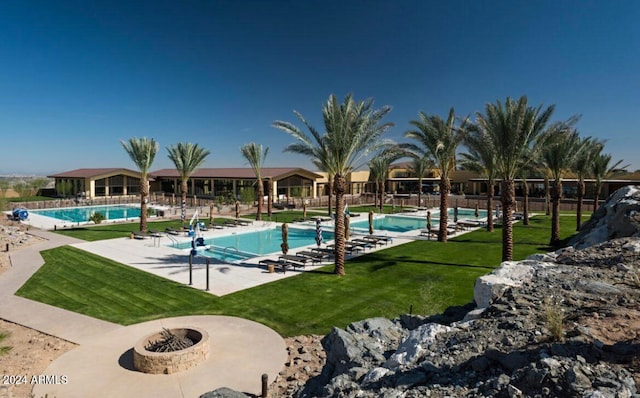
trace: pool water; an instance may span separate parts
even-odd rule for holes
[[[386,215],[374,219],[373,226],[374,230],[382,230],[401,233],[404,232],[426,228],[426,216],[421,217],[409,216],[402,216]],[[466,218],[475,219],[475,209],[458,209],[458,219]],[[351,228],[358,230],[368,230],[369,226],[368,220],[350,223]],[[432,227],[436,228],[439,224],[439,212],[435,211],[431,213],[431,221]],[[453,222],[454,209],[448,209],[449,222]],[[486,210],[479,210],[479,215],[478,219],[486,218]]]
[[[209,238],[204,241],[205,245],[210,246],[209,250],[198,252],[203,255],[225,261],[232,262],[243,260],[254,257],[275,253],[281,253],[282,236],[280,227],[277,228],[222,236],[213,238]],[[315,245],[315,230],[311,229],[302,229],[289,227],[288,240],[289,249],[293,249],[310,245]],[[323,231],[323,243],[333,239],[333,232]],[[177,247],[182,249],[191,248],[191,241],[178,244]]]
[[[101,213],[105,216],[105,220],[140,218],[140,207],[124,206],[115,206],[90,206],[66,208],[37,210],[29,210],[31,213],[57,219],[64,221],[77,223],[80,222],[88,222],[90,217],[95,213]]]

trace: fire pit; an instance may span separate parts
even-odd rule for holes
[[[142,339],[134,346],[133,355],[134,368],[140,372],[154,374],[169,374],[184,371],[203,362],[208,358],[210,349],[208,333],[204,330],[194,327],[185,328],[163,329]]]

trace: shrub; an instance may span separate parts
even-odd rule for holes
[[[551,333],[552,337],[554,341],[560,341],[560,342],[564,340],[564,315],[563,311],[558,302],[556,298],[547,298],[544,303],[545,319],[546,327]]]
[[[0,346],[0,356],[3,355],[7,354],[12,348],[13,347],[5,346]],[[0,330],[0,343],[6,338],[11,334],[7,332],[1,332]]]
[[[104,214],[103,214],[99,212],[95,212],[89,217],[89,221],[91,221],[95,223],[96,224],[100,224],[105,218]]]

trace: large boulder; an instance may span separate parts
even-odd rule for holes
[[[583,226],[580,233],[571,240],[570,244],[577,249],[584,248],[613,239],[627,237],[640,237],[640,186],[626,186],[615,191],[597,210],[587,222]]]

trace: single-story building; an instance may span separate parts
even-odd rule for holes
[[[135,195],[139,195],[140,191],[140,183],[141,173],[139,172],[124,168],[81,168],[48,176],[46,177],[55,179],[55,189],[58,195],[63,196],[76,196],[90,198]]]
[[[252,168],[199,168],[190,176],[188,183],[188,194],[200,196],[230,196],[237,198],[241,193],[242,189],[255,189],[256,178]],[[268,184],[272,184],[272,191],[275,197],[305,197],[316,198],[317,182],[323,176],[302,168],[286,167],[264,167],[262,173],[265,196],[268,191]],[[177,169],[168,168],[150,172],[154,179],[151,185],[151,192],[170,194],[180,194],[181,179]]]

